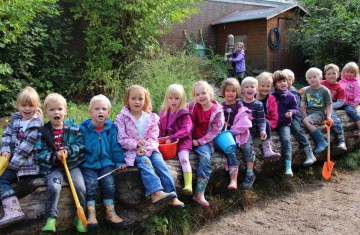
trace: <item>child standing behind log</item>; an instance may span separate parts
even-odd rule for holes
[[[0,229],[15,223],[19,222],[25,218],[25,215],[21,209],[19,201],[10,183],[17,181],[19,177],[29,175],[35,175],[39,174],[39,166],[35,158],[34,146],[37,139],[38,132],[38,128],[42,126],[42,116],[40,108],[40,99],[38,94],[32,87],[25,87],[18,95],[16,101],[16,107],[18,111],[11,116],[11,120],[8,126],[2,135],[1,152],[1,156],[6,157],[9,161],[9,165],[0,177],[0,198],[4,211],[4,215],[0,222]]]
[[[103,202],[106,212],[106,220],[115,227],[119,227],[124,220],[115,213],[114,205],[115,183],[113,174],[108,175],[99,180],[97,179],[102,176],[109,173],[115,169],[122,169],[126,168],[122,149],[117,140],[117,129],[113,122],[108,119],[111,109],[111,104],[108,98],[103,95],[97,95],[91,99],[89,107],[89,112],[92,118],[86,120],[81,123],[80,130],[84,138],[85,148],[85,153],[86,161],[80,166],[83,174],[86,186],[86,200],[88,217],[87,220],[87,224],[88,228],[94,228],[99,226],[96,217],[96,211],[95,209],[97,194],[99,184],[101,188]]]
[[[178,140],[177,149],[177,154],[183,171],[184,183],[183,193],[186,195],[192,195],[192,171],[191,166],[189,160],[189,154],[192,149],[192,128],[193,126],[190,113],[186,108],[186,95],[183,86],[178,84],[171,84],[167,89],[162,108],[161,112],[159,113],[160,119],[159,127],[160,131],[159,137],[167,137],[166,143],[174,142]]]
[[[52,93],[47,96],[44,101],[44,108],[45,114],[50,121],[40,128],[37,141],[35,147],[38,153],[36,157],[40,164],[40,173],[45,175],[47,187],[48,186],[45,204],[45,216],[47,219],[46,224],[41,230],[45,232],[56,232],[56,220],[58,216],[58,204],[62,187],[64,180],[65,170],[62,163],[64,153],[66,160],[81,206],[85,209],[85,201],[86,191],[84,179],[79,166],[85,160],[84,153],[84,146],[83,139],[78,126],[68,119],[64,120],[67,110],[66,101],[64,97],[56,93]],[[88,231],[82,224],[77,215],[74,220],[77,231],[82,232]]]

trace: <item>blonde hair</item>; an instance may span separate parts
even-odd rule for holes
[[[338,73],[340,72],[338,71],[340,71],[338,66],[335,64],[332,63],[324,66],[324,70],[325,74],[327,71],[331,69]]]
[[[242,42],[238,42],[235,44],[235,48],[238,47],[242,47],[240,48],[244,49],[244,43]]]
[[[92,98],[88,107],[88,111],[90,112],[94,104],[95,103],[103,101],[107,104],[109,110],[111,110],[111,104],[110,100],[104,95],[100,94],[98,95],[97,95]]]
[[[179,84],[172,84],[167,88],[164,100],[162,105],[162,109],[164,109],[165,116],[168,111],[169,107],[168,99],[171,95],[175,97],[175,98],[179,98],[181,99],[180,106],[178,111],[186,108],[186,94],[183,86]]]
[[[221,93],[224,97],[225,95],[225,91],[227,86],[230,86],[235,88],[236,92],[236,98],[239,98],[240,96],[240,85],[237,79],[235,78],[228,78],[224,80],[223,79],[221,86]]]
[[[349,71],[355,72],[356,76],[357,77],[359,78],[360,77],[359,74],[359,69],[358,65],[354,62],[350,62],[348,63],[343,67],[342,72],[342,77],[343,75],[346,70],[351,70]]]
[[[150,97],[150,94],[148,90],[143,87],[139,85],[133,85],[126,89],[126,93],[124,99],[124,105],[130,110],[129,104],[130,92],[133,91],[138,91],[143,93],[145,97],[144,105],[142,110],[146,112],[151,112],[152,110],[152,105]]]
[[[197,87],[202,87],[204,88],[207,93],[208,91],[208,93],[210,97],[210,99],[213,99],[214,95],[214,90],[212,86],[207,82],[203,80],[201,81],[199,81],[195,82],[195,83],[192,88],[192,95],[195,99],[196,98],[195,89]]]
[[[16,102],[16,106],[17,108],[22,105],[32,105],[32,106],[40,108],[40,98],[38,94],[34,88],[28,86],[21,90],[20,92],[17,96]]]
[[[295,80],[295,76],[293,72],[289,69],[283,69],[282,71],[286,73],[288,75],[289,81],[291,78],[294,82]]]
[[[67,106],[66,99],[61,95],[57,93],[52,93],[48,95],[47,95],[44,101],[44,110],[46,111],[47,108],[50,103],[54,103],[57,102],[63,105],[64,105],[65,110],[67,110]]]
[[[272,85],[273,81],[272,76],[272,73],[268,72],[263,72],[256,77],[257,81],[258,79],[258,83],[264,82],[266,81],[270,81]]]
[[[316,75],[320,77],[321,79],[323,75],[321,70],[319,68],[313,67],[309,69],[308,69],[305,75],[307,81],[311,75]]]
[[[254,83],[257,90],[258,88],[258,80],[256,78],[252,77],[246,77],[242,80],[241,84],[241,88],[243,89],[245,85],[245,84],[250,83]]]

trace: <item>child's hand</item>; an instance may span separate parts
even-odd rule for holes
[[[199,142],[197,140],[193,140],[193,146],[199,146]]]
[[[304,94],[305,90],[305,88],[302,88],[297,91],[302,95]]]
[[[333,118],[332,120],[331,116],[327,117],[326,119],[332,122],[333,124]]]
[[[10,156],[11,156],[9,152],[2,152],[2,154],[0,154],[10,160]]]
[[[285,115],[286,118],[291,118],[292,116],[292,112],[286,112]]]
[[[126,168],[126,164],[122,165],[120,165],[117,169],[117,170],[121,170]]]
[[[265,131],[261,131],[260,134],[260,136],[261,140],[265,140],[267,137],[267,135]]]
[[[143,139],[144,140],[140,140],[137,144],[137,148],[142,147],[146,145],[146,141]]]
[[[63,157],[63,155],[62,153],[63,151],[66,159],[68,157],[68,153],[66,149],[60,148],[60,150],[58,150],[56,154],[57,160],[62,161]]]
[[[170,144],[171,142],[171,141],[168,137],[165,142],[165,144]]]

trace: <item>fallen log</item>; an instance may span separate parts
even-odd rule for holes
[[[117,198],[116,210],[120,216],[124,219],[124,228],[135,228],[151,215],[166,209],[166,205],[154,207],[149,199],[144,198],[145,192],[138,169],[135,166],[115,173],[116,187],[116,200]],[[26,177],[15,184],[14,187],[20,200],[21,206],[27,217],[23,222],[11,226],[2,230],[0,234],[38,234],[45,222],[44,213],[46,190],[44,178],[40,177]],[[59,205],[59,217],[57,220],[57,231],[65,231],[73,227],[72,221],[76,213],[76,209],[69,186],[65,184],[62,189]],[[255,172],[258,179],[265,179],[270,176],[284,171],[284,162],[283,158],[274,159],[265,161],[261,159],[261,142],[258,138],[254,138],[254,149],[256,153],[257,159],[255,163]],[[212,158],[212,162],[213,172],[207,190],[211,190],[212,194],[220,193],[226,191],[229,180],[229,176],[224,167],[222,153],[215,152]],[[360,138],[353,135],[357,132],[356,124],[348,118],[344,111],[338,111],[339,118],[342,120],[347,147],[349,152],[359,148]],[[175,180],[176,188],[178,189],[179,197],[187,203],[192,203],[189,196],[182,196],[181,191],[183,184],[181,166],[177,158],[166,162]],[[303,151],[292,135],[291,140],[293,151],[293,168],[301,167],[306,157]],[[334,158],[343,156],[344,152],[336,148],[335,135],[331,133],[331,157]],[[100,200],[98,200],[97,209],[97,217],[101,226],[104,222],[104,211]],[[245,165],[241,157],[241,152],[238,150],[239,165],[240,169],[239,182],[241,182],[245,171]],[[280,142],[279,137],[276,132],[273,132],[273,148],[280,153]],[[192,153],[190,158],[194,179],[196,178],[197,157]],[[316,156],[319,161],[325,161],[327,152],[324,151]],[[325,138],[326,138],[326,131],[324,126],[320,127]]]

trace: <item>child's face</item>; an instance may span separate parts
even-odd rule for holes
[[[235,50],[238,52],[242,50],[243,48],[243,47],[239,45],[237,46],[236,46]]]
[[[104,101],[93,102],[91,109],[90,110],[90,114],[93,119],[94,122],[98,124],[102,123],[106,123],[105,122],[108,117],[110,113],[110,110],[107,103]]]
[[[52,102],[48,104],[45,111],[45,114],[49,119],[51,123],[54,128],[61,127],[62,129],[63,124],[63,120],[67,112],[66,113],[66,108],[63,103],[57,102]]]
[[[249,100],[254,98],[257,92],[257,88],[255,83],[251,82],[249,82],[244,84],[243,83],[242,88],[244,96],[244,98],[249,99]]]
[[[176,112],[179,108],[181,104],[181,98],[179,97],[177,97],[173,95],[169,95],[167,99],[169,107],[171,112]]]
[[[138,113],[142,112],[145,102],[145,94],[142,92],[138,90],[131,90],[129,94],[129,107],[131,112],[134,113]]]
[[[294,83],[295,79],[293,77],[289,76],[288,77],[288,82],[287,80],[288,85],[288,89],[290,89],[291,88],[293,83]]]
[[[272,85],[271,81],[263,81],[258,84],[259,88],[259,92],[261,96],[266,96],[270,94],[271,90],[271,85]]]
[[[208,91],[202,86],[197,86],[194,88],[195,94],[195,98],[197,103],[198,103],[202,106],[207,106],[211,101],[210,95]]]
[[[281,81],[277,81],[275,85],[276,89],[282,91],[286,91],[288,88],[288,81],[286,80],[279,80]]]
[[[310,74],[308,78],[307,76],[307,81],[310,86],[313,87],[317,88],[320,84],[321,79],[322,79],[319,75],[315,74]]]
[[[38,107],[35,106],[30,104],[25,104],[27,105],[19,105],[17,108],[22,117],[22,120],[27,121],[25,120],[29,120],[36,114]]]
[[[354,71],[350,70],[345,70],[344,73],[345,77],[350,80],[353,79],[355,79],[356,75]]]
[[[231,103],[235,102],[235,101],[237,97],[237,92],[235,87],[233,86],[226,86],[225,88],[224,95],[227,103]]]
[[[336,84],[337,82],[337,78],[339,77],[339,73],[333,69],[328,69],[325,74],[325,77],[328,83],[331,84]]]

